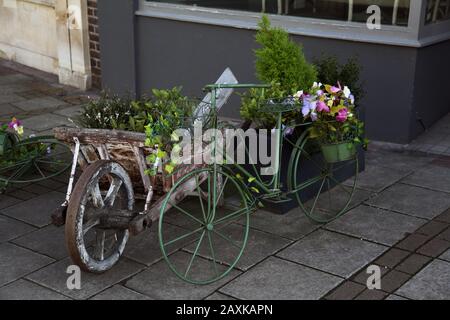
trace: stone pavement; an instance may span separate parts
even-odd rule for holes
[[[64,244],[64,229],[50,225],[50,214],[63,201],[67,180],[67,175],[43,182],[14,188],[0,196],[0,299],[225,299],[387,299],[392,300],[415,299],[450,299],[450,157],[407,152],[389,152],[375,148],[367,152],[367,169],[360,176],[356,195],[351,210],[338,219],[326,225],[312,224],[300,211],[294,210],[285,215],[277,215],[260,210],[251,217],[251,230],[249,243],[242,259],[233,272],[223,280],[207,286],[195,286],[183,282],[174,276],[162,258],[155,230],[156,226],[129,241],[124,255],[114,268],[101,275],[82,273],[82,290],[68,290],[66,284],[67,277],[66,268],[71,264]],[[55,125],[72,125],[66,118],[75,114],[85,99],[81,93],[0,65],[0,120],[16,115],[24,119],[27,132],[45,133]],[[366,286],[368,265],[378,265],[382,270],[381,290],[368,290]],[[186,253],[187,244],[172,254],[181,259]],[[174,221],[171,229],[182,229],[183,225]]]

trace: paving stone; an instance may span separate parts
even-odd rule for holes
[[[386,298],[388,294],[382,291],[375,289],[371,290],[367,289],[359,295],[355,300],[382,300]]]
[[[21,200],[4,194],[0,194],[0,210],[21,202]]]
[[[222,300],[238,300],[234,298],[218,292],[216,292],[206,298],[205,300],[213,300],[217,301]]]
[[[366,289],[366,287],[354,282],[348,281],[344,282],[344,283],[337,287],[338,288],[324,298],[327,300],[351,300],[353,299],[359,294]]]
[[[52,179],[46,179],[48,180],[41,181],[37,183],[39,185],[52,190],[59,190],[62,188],[64,188],[64,193],[66,193],[67,189],[67,180],[66,183],[63,183],[59,181]]]
[[[395,270],[392,270],[384,276],[382,277],[381,282],[381,288],[383,291],[392,293],[400,287],[405,283],[411,278],[411,275]]]
[[[450,299],[450,263],[439,260],[435,260],[416,275],[396,292],[400,295],[411,299],[424,300],[446,300]]]
[[[425,235],[432,237],[440,233],[441,232],[445,229],[449,227],[449,224],[440,222],[438,221],[430,221],[415,232],[417,233]]]
[[[351,191],[351,187],[346,186],[342,184],[342,187],[334,187],[329,191],[323,192],[316,203],[316,207],[321,210],[331,212],[335,212],[336,208],[343,208],[347,204],[349,195]],[[355,189],[350,203],[346,209],[350,209],[355,207],[371,197],[374,192],[366,190],[360,189]],[[312,208],[314,203],[314,199],[312,199],[306,203],[306,208]],[[303,211],[299,211],[301,209],[296,209],[303,214]]]
[[[296,208],[285,214],[275,214],[267,211],[261,210],[256,211],[250,218],[250,228],[260,230],[290,239],[297,240],[303,237],[321,226],[320,224],[314,223],[301,212],[299,208]]]
[[[387,249],[386,247],[332,232],[322,230],[318,230],[277,254],[277,255],[286,259],[319,269],[330,273],[344,277],[349,277],[362,267],[380,255]]]
[[[430,236],[425,235],[421,234],[414,233],[409,235],[404,239],[395,245],[398,248],[410,251],[414,251],[416,250],[430,239]]]
[[[403,260],[410,254],[408,251],[400,250],[395,248],[391,248],[379,258],[375,261],[375,264],[382,266],[382,267],[393,268],[397,265]]]
[[[437,217],[436,220],[438,221],[445,222],[450,224],[450,208],[448,209]]]
[[[91,298],[90,300],[124,300],[122,301],[131,300],[151,300],[150,298],[144,295],[125,287],[121,285],[115,285],[112,287],[107,289]]]
[[[80,115],[82,110],[83,110],[83,106],[71,106],[73,107],[69,107],[62,109],[57,110],[52,113],[59,115],[70,118],[74,118]]]
[[[0,300],[70,300],[69,298],[62,295],[56,292],[26,280],[21,279],[0,288]]]
[[[440,255],[448,249],[450,248],[450,242],[440,239],[435,238],[431,240],[421,247],[417,252],[424,255],[432,257],[436,257]]]
[[[34,111],[42,109],[53,109],[60,106],[66,105],[66,103],[65,102],[55,98],[47,96],[48,97],[42,97],[21,101],[20,101],[13,103],[14,105],[22,110],[27,111]]]
[[[412,232],[425,223],[427,221],[420,219],[404,215],[381,209],[365,206],[360,206],[351,210],[347,213],[334,221],[326,225],[326,228],[332,230],[348,234],[387,245],[392,245],[404,237],[405,233]]]
[[[30,99],[41,98],[47,96],[43,93],[38,91],[32,90],[26,90],[28,91],[19,92],[18,95],[19,95],[25,99],[29,100]]]
[[[436,154],[443,154],[448,148],[448,146],[438,145],[437,146],[433,146],[429,151],[429,153]]]
[[[54,261],[53,259],[9,243],[0,244],[0,287],[6,284],[26,275],[27,274],[43,267]]]
[[[342,279],[323,272],[273,257],[267,259],[225,286],[219,290],[224,293],[240,299],[249,300],[315,300],[319,299],[342,281]]]
[[[413,174],[406,178],[401,182],[406,183],[413,185],[424,187],[440,191],[450,192],[450,168],[446,168],[441,166],[429,165],[417,171]]]
[[[410,170],[386,168],[384,167],[372,165],[367,165],[365,171],[359,174],[357,182],[357,187],[362,189],[371,190],[369,191],[379,192],[393,184],[406,176],[412,172]],[[348,181],[344,184],[349,185]]]
[[[437,236],[437,238],[447,240],[445,241],[450,241],[450,228],[447,228],[446,230]]]
[[[37,132],[40,132],[54,128],[59,126],[63,126],[69,124],[69,121],[65,117],[57,115],[51,114],[42,114],[40,115],[34,116],[23,120],[23,124],[25,128],[25,130],[30,129]]]
[[[24,100],[24,98],[19,95],[15,94],[7,94],[5,95],[0,95],[0,105],[5,104],[11,103],[12,102],[16,102]],[[3,111],[0,106],[0,114],[3,114]]]
[[[268,256],[273,254],[290,244],[290,240],[285,239],[266,233],[255,230],[249,230],[248,239],[244,253],[236,264],[236,268],[244,271],[258,263]],[[239,245],[239,249],[215,233],[211,233],[211,240],[215,253],[215,260],[225,263],[231,263],[238,255],[243,241],[245,227],[235,224],[231,224],[219,230],[221,233],[234,241],[234,243]],[[213,259],[208,241],[204,240],[201,244],[199,249],[198,254],[209,259]],[[197,241],[184,248],[188,251],[193,253],[197,244]]]
[[[124,255],[129,258],[146,265],[150,265],[162,259],[163,258],[159,242],[158,229],[158,223],[154,223],[150,228],[137,236],[131,237],[126,247]],[[189,232],[185,229],[175,226],[169,224],[165,224],[164,229],[164,234],[168,237],[166,241],[167,242]],[[188,237],[177,242],[168,251],[171,253],[181,248],[199,237],[199,235],[196,236]]]
[[[219,288],[239,274],[237,270],[232,270],[230,274],[223,279],[211,284],[205,285],[194,285],[186,282],[178,278],[170,269],[166,262],[162,260],[138,274],[126,282],[125,286],[134,290],[142,293],[154,299],[163,300],[171,299],[172,300],[195,300],[202,299],[210,295]],[[190,272],[194,275],[210,274],[212,271],[212,264],[208,261],[198,257],[198,262],[193,265]],[[192,255],[182,252],[177,252],[170,256],[172,260],[175,264],[182,263],[187,263],[190,259]],[[218,266],[219,272],[223,272],[226,268],[222,266]]]
[[[70,176],[70,172],[69,171],[65,171],[67,172],[61,174],[57,176],[52,178],[52,180],[55,180],[66,185],[66,187],[69,181]],[[78,179],[82,172],[79,168],[76,172],[75,177],[75,181]]]
[[[64,101],[73,105],[80,105],[88,103],[91,99],[95,99],[99,98],[99,96],[90,92],[88,97],[86,94],[76,95],[69,95],[62,98]]]
[[[385,167],[393,169],[408,170],[416,170],[424,166],[431,161],[429,157],[427,157],[415,154],[411,154],[396,152],[385,152],[377,150],[367,152],[366,160],[366,164],[370,166],[376,166]]]
[[[449,249],[439,257],[440,259],[445,260],[450,262],[450,249]]]
[[[15,238],[19,237],[24,234],[28,233],[36,229],[29,225],[19,221],[7,217],[0,214],[0,243],[8,241]]]
[[[27,279],[65,295],[75,299],[86,299],[91,297],[96,294],[101,292],[113,285],[118,283],[135,274],[144,268],[144,266],[135,262],[129,260],[125,258],[121,258],[117,264],[109,271],[101,274],[97,274],[81,272],[81,290],[71,290],[67,288],[66,282],[69,275],[66,272],[68,266],[73,265],[69,258],[67,258],[50,265],[27,276]]]
[[[24,92],[29,90],[29,86],[24,84],[17,84],[13,83],[15,84],[0,84],[0,95],[8,95],[17,93]]]
[[[428,219],[432,219],[438,215],[444,210],[450,206],[450,199],[449,195],[445,193],[422,188],[403,184],[395,184],[384,191],[376,197],[367,201],[368,204],[389,210],[400,212],[414,216]]]
[[[0,85],[5,85],[19,83],[29,83],[34,80],[32,77],[20,73],[16,73],[4,75],[2,71],[0,74]]]
[[[51,215],[55,209],[59,207],[62,203],[64,199],[64,194],[56,191],[51,192],[40,196],[35,197],[31,199],[10,207],[1,210],[1,213],[19,220],[21,220],[38,227],[42,227],[48,225],[51,221]]]
[[[13,190],[8,188],[7,190],[7,194],[8,194],[23,201],[32,199],[32,198],[36,197],[36,194],[26,191],[22,189],[15,189]]]
[[[8,103],[0,103],[0,116],[8,116],[10,117],[15,116],[22,112],[21,110]],[[0,96],[0,101],[2,100],[2,96]]]
[[[53,225],[50,225],[35,231],[27,234],[19,238],[17,238],[12,242],[26,248],[51,257],[57,260],[59,260],[68,256],[68,254],[65,243],[64,227],[57,227]]]
[[[423,268],[430,260],[431,262],[431,258],[421,255],[417,254],[413,254],[398,265],[395,269],[399,271],[413,275]]]
[[[41,195],[47,193],[51,191],[50,189],[36,183],[34,183],[30,185],[22,188],[22,190],[24,190],[28,192],[33,193],[37,195]]]
[[[407,300],[409,299],[393,294],[392,294],[388,296],[385,300]]]

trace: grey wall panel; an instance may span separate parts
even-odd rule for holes
[[[135,57],[134,34],[134,23],[135,17],[134,13],[137,7],[137,0],[98,0],[99,27],[102,71],[102,86],[112,92],[120,94],[129,92],[136,93]]]
[[[254,40],[254,32],[247,30],[146,17],[137,17],[137,77],[140,91],[144,92],[153,87],[170,87],[182,84],[187,94],[199,95],[201,87],[206,83],[213,82],[225,67],[230,66],[235,73],[240,82],[255,82],[253,49],[258,47]],[[362,104],[366,109],[367,129],[369,138],[379,140],[407,143],[410,138],[410,132],[413,86],[415,70],[416,50],[411,48],[389,46],[296,36],[295,40],[303,44],[307,58],[319,57],[322,53],[335,54],[342,59],[358,54],[364,69],[362,75],[365,85],[366,95]],[[227,116],[239,116],[237,100],[223,112]]]
[[[414,113],[423,120],[424,125],[428,128],[435,122],[450,111],[450,41],[447,41],[427,47],[418,49],[418,55],[414,88]],[[414,138],[424,130],[421,124],[416,120],[411,123],[411,136]]]

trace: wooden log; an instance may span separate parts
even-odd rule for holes
[[[58,127],[53,130],[55,136],[58,140],[70,143],[73,143],[73,138],[77,137],[81,144],[95,144],[93,145],[103,144],[126,143],[124,142],[140,147],[144,147],[146,137],[145,133],[117,130],[95,129]]]

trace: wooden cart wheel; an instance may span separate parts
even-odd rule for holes
[[[83,172],[74,189],[68,206],[65,230],[66,241],[70,256],[75,264],[86,271],[100,273],[110,269],[119,259],[123,252],[129,236],[128,229],[114,229],[102,227],[100,221],[101,217],[108,214],[108,209],[119,209],[132,211],[134,204],[134,194],[130,178],[122,166],[112,161],[101,160],[92,164]]]
[[[291,178],[288,185],[289,190],[293,191],[298,202],[300,209],[312,220],[319,223],[326,223],[335,219],[345,213],[348,209],[356,188],[356,184],[359,168],[357,155],[352,159],[345,161],[334,163],[329,163],[325,160],[315,139],[310,139],[306,130],[305,133],[298,139],[289,164],[288,175]],[[307,172],[316,171],[317,175],[312,177]],[[350,174],[352,174],[351,178],[343,179]]]
[[[160,210],[159,231],[160,246],[164,257],[172,271],[182,280],[195,284],[206,284],[214,282],[224,277],[231,272],[243,253],[248,239],[250,208],[245,194],[240,183],[234,175],[218,168],[216,172],[213,167],[194,170],[175,183],[170,192],[165,196]],[[166,222],[182,224],[185,231],[174,235],[170,228],[166,228]],[[180,244],[184,244],[181,251],[171,254]],[[206,190],[207,199],[203,198]],[[223,200],[223,206],[218,204]],[[221,175],[222,182],[218,181]]]

